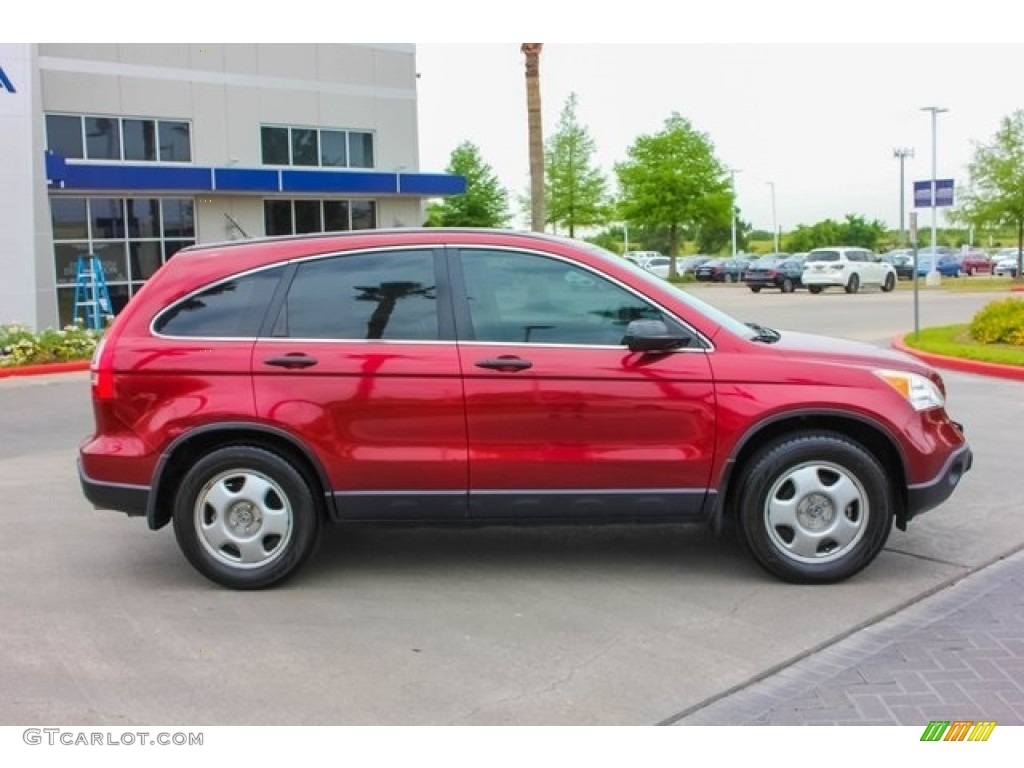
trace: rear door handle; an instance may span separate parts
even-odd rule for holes
[[[313,366],[319,363],[317,359],[302,353],[289,353],[285,355],[266,358],[263,364],[291,369],[305,368]]]
[[[532,362],[513,356],[502,356],[497,358],[490,358],[481,360],[474,363],[477,367],[496,370],[504,372],[514,372],[531,368]]]

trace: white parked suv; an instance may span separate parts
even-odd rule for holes
[[[811,293],[819,293],[829,286],[842,287],[848,293],[857,293],[864,285],[877,285],[885,292],[892,291],[896,285],[897,278],[893,265],[885,261],[868,249],[856,247],[829,247],[814,249],[807,254],[801,280]]]

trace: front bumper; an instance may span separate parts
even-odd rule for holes
[[[965,473],[970,470],[973,464],[973,453],[969,445],[965,444],[950,456],[941,470],[933,479],[925,483],[908,486],[906,514],[901,522],[904,524],[919,514],[939,505],[949,498]]]

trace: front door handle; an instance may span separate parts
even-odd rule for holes
[[[475,363],[477,367],[495,370],[503,372],[515,372],[531,368],[533,363],[518,357],[509,355],[496,358],[491,358],[480,360]]]
[[[285,355],[266,358],[263,362],[267,365],[281,367],[289,369],[307,368],[317,364],[319,360],[303,353],[289,353]]]

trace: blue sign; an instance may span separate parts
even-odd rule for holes
[[[954,179],[936,179],[935,183],[936,189],[935,207],[946,207],[954,205]],[[931,194],[932,180],[914,182],[914,207],[921,208],[928,208],[932,206],[932,198]]]
[[[0,90],[5,90],[11,93],[16,93],[16,90],[4,71],[0,66]]]

